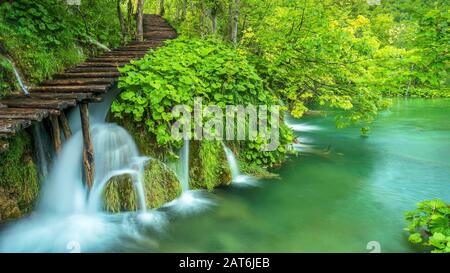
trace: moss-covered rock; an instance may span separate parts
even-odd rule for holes
[[[144,174],[144,185],[146,194],[147,208],[155,208],[159,207],[165,203],[175,199],[181,194],[181,187],[176,175],[161,162],[158,160],[151,160],[145,169]],[[129,176],[121,176],[111,180],[105,191],[105,202],[106,210],[113,212],[126,211],[132,211],[137,209],[136,192],[133,187],[133,184]]]
[[[24,131],[8,141],[9,149],[0,154],[0,220],[17,217],[30,212],[34,202],[38,196],[39,188],[37,169],[32,156],[32,149],[31,138],[29,134]]]
[[[201,141],[191,141],[190,148],[190,163],[189,161],[190,169],[190,187],[195,189],[202,188],[209,190],[211,190],[219,186],[229,185],[232,180],[231,174],[223,147],[220,141],[214,141],[205,140]]]

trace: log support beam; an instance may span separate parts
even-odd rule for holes
[[[89,114],[88,103],[83,101],[80,105],[81,122],[83,137],[83,164],[85,172],[85,177],[88,188],[92,187],[94,180],[94,152],[92,140],[90,132]]]
[[[52,114],[50,115],[50,119],[52,130],[52,137],[54,148],[55,151],[58,156],[61,150],[61,133],[59,124],[58,117],[56,114]]]
[[[61,111],[59,117],[63,131],[64,136],[66,141],[70,139],[72,135],[72,132],[68,121],[63,111]]]

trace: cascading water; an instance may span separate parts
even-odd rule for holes
[[[213,204],[207,197],[205,192],[198,190],[191,190],[189,184],[189,147],[190,143],[189,139],[185,139],[183,143],[183,147],[180,149],[179,158],[176,174],[179,180],[182,189],[182,193],[180,197],[166,204],[164,207],[173,209],[176,213],[187,215],[204,210],[209,206]]]
[[[49,138],[44,128],[42,123],[35,122],[32,127],[35,151],[36,160],[37,164],[38,162],[39,172],[42,182],[48,176],[49,170],[49,166],[50,150],[49,152],[50,143]]]
[[[182,149],[180,151],[180,159],[179,164],[180,162],[179,172],[178,176],[179,176],[182,189],[183,192],[187,192],[189,189],[189,139],[185,139],[183,145]]]
[[[302,135],[301,137],[296,137],[296,143],[291,144],[292,149],[302,153],[312,154],[319,155],[327,155],[329,152],[331,146],[324,150],[317,149],[315,145],[313,144],[311,139],[306,136]],[[290,117],[285,119],[285,124],[289,127],[294,131],[308,134],[308,133],[321,130],[319,126],[307,124],[308,123],[290,122],[294,118]]]
[[[118,239],[125,236],[138,239],[141,235],[137,232],[142,224],[148,227],[159,229],[165,224],[164,217],[159,213],[147,211],[143,173],[148,158],[140,157],[136,145],[128,132],[118,125],[101,122],[105,118],[110,107],[98,106],[90,111],[92,124],[91,133],[94,147],[95,173],[93,188],[89,191],[83,182],[82,153],[83,149],[83,137],[80,129],[66,142],[60,154],[54,161],[53,167],[43,184],[37,205],[33,213],[28,217],[24,218],[2,231],[0,238],[0,252],[60,252],[67,251],[68,246],[79,245],[82,251],[96,251],[102,248],[106,249]],[[110,179],[122,175],[129,175],[136,191],[138,198],[139,213],[109,214],[103,211],[103,192]],[[105,100],[105,104],[110,105],[111,101]],[[76,117],[71,119],[72,122],[77,121]]]
[[[116,176],[129,175],[131,179],[138,196],[138,204],[140,212],[146,212],[146,204],[143,174],[145,165],[149,158],[139,156],[137,147],[130,134],[125,129],[114,124],[96,124],[92,130],[95,161],[95,169],[94,186],[90,193],[89,200],[90,211],[98,211],[102,209],[102,194],[109,180]]]
[[[5,60],[11,65],[13,73],[20,88],[23,93],[28,96],[29,94],[28,88],[24,82],[19,72],[19,71],[12,60],[8,57],[4,57]]]
[[[241,174],[238,165],[238,163],[233,152],[223,143],[222,143],[227,159],[230,169],[232,176],[232,181],[234,184],[243,185],[253,185],[254,181],[251,177],[244,175]]]

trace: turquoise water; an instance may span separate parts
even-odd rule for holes
[[[370,252],[366,247],[370,241],[380,242],[381,252],[408,252],[425,250],[411,247],[407,240],[407,234],[403,229],[405,224],[403,215],[405,211],[414,209],[416,203],[425,199],[440,198],[450,202],[450,100],[403,100],[396,100],[390,109],[382,113],[372,127],[370,137],[360,137],[358,128],[335,129],[333,117],[311,117],[298,121],[318,130],[298,133],[299,137],[309,144],[299,157],[293,158],[277,171],[281,179],[260,181],[260,187],[244,188],[225,188],[216,190],[212,195],[217,205],[204,213],[184,218],[174,218],[168,226],[165,235],[156,240],[155,244],[161,252],[335,252]],[[142,242],[140,250],[145,251],[147,243]]]
[[[144,219],[136,218],[136,213],[112,214],[33,214],[20,220],[8,223],[8,227],[0,227],[0,252],[66,252],[70,251],[95,252],[106,251],[129,252],[354,252],[369,252],[368,245],[378,245],[381,252],[420,252],[428,250],[412,246],[407,240],[408,234],[402,229],[406,226],[403,215],[405,211],[413,210],[417,202],[427,199],[440,198],[450,203],[450,100],[403,100],[396,100],[390,109],[381,113],[373,125],[370,137],[360,137],[358,128],[335,129],[333,117],[308,117],[301,120],[289,120],[303,130],[297,133],[301,141],[300,155],[289,159],[281,168],[273,171],[279,174],[279,179],[260,180],[257,187],[227,187],[218,189],[207,195],[215,204],[203,212],[189,215],[179,215],[167,208],[160,209],[168,214],[153,214]]]

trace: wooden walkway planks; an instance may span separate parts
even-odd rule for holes
[[[21,94],[6,97],[0,100],[0,138],[7,138],[19,131],[31,125],[32,121],[40,122],[51,115],[58,115],[65,109],[84,102],[97,102],[102,101],[105,94],[116,83],[119,76],[118,68],[127,64],[132,60],[142,58],[149,50],[163,46],[165,40],[178,37],[176,31],[161,16],[145,14],[143,22],[144,26],[144,42],[133,41],[126,45],[88,59],[83,63],[67,69],[62,73],[54,75],[53,79],[45,81],[39,86],[29,87],[30,96],[25,96]]]

